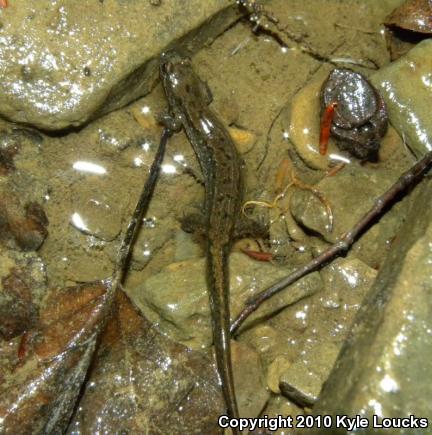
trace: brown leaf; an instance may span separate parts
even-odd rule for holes
[[[137,433],[160,434],[216,434],[221,432],[217,425],[217,417],[223,413],[224,408],[217,376],[214,366],[207,357],[172,341],[159,333],[146,319],[139,314],[126,296],[121,292],[116,299],[116,310],[105,331],[78,410],[69,428],[69,434],[94,433]]]
[[[8,343],[0,349],[0,433],[10,434],[45,433],[62,433],[67,426],[96,347],[96,341],[103,325],[110,303],[106,283],[96,282],[81,285],[63,290],[52,291],[41,311],[39,328],[30,332],[30,341],[27,349],[20,348],[21,361],[18,357],[19,340],[15,340],[15,347]]]

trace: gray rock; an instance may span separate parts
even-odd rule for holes
[[[406,138],[408,144],[418,157],[432,149],[432,123],[430,113],[430,103],[432,96],[432,86],[430,73],[432,66],[432,41],[428,39],[419,44],[405,55],[390,64],[371,76],[372,83],[378,87],[386,102],[391,122],[401,136]]]
[[[304,411],[283,397],[278,395],[273,395],[270,400],[266,408],[262,413],[262,415],[268,415],[269,419],[270,418],[278,419],[274,422],[278,424],[272,425],[269,424],[268,429],[272,430],[272,434],[279,435],[292,435],[296,433],[296,431],[291,423],[291,426],[287,420],[281,424],[280,416],[283,416],[285,418],[290,416],[295,419],[297,415],[302,415]],[[251,433],[263,434],[259,430]]]
[[[376,271],[356,258],[340,258],[322,270],[321,274],[325,285],[325,289],[309,298],[303,306],[296,305],[288,308],[272,321],[275,326],[277,321],[281,323],[278,329],[282,328],[293,337],[298,336],[296,343],[299,349],[298,355],[290,364],[284,363],[281,370],[277,372],[278,378],[273,381],[278,383],[281,393],[300,406],[311,407],[317,399],[323,384],[331,372],[340,349],[353,321],[355,315],[365,295],[370,289],[376,277]],[[277,357],[269,368],[270,373],[273,366],[281,357]],[[276,349],[283,353],[281,342]],[[268,349],[267,354],[274,354],[274,350]],[[301,335],[293,333],[289,331],[299,331]]]
[[[283,395],[299,406],[304,407],[312,407],[316,401],[320,392],[323,382],[328,372],[328,368],[333,365],[338,353],[338,348],[334,343],[328,342],[314,347],[313,356],[313,358],[305,361],[301,358],[294,362],[281,377],[279,386]]]
[[[234,379],[239,411],[241,417],[248,417],[252,418],[257,416],[266,404],[270,396],[270,392],[267,390],[262,367],[259,355],[250,347],[244,343],[232,340],[232,359]]]
[[[324,387],[314,413],[321,414],[363,416],[372,420],[373,415],[384,417],[405,417],[413,415],[430,419],[432,415],[430,400],[432,385],[429,381],[432,377],[432,297],[432,276],[431,272],[432,256],[432,211],[430,207],[432,183],[428,181],[417,187],[416,195],[406,222],[399,234],[399,239],[392,248],[377,278],[375,285],[367,296],[356,318],[351,333],[340,354],[334,370]],[[423,433],[422,430],[398,428],[385,433]],[[357,429],[356,433],[379,434],[383,429]],[[334,429],[332,433],[349,433],[346,429]],[[312,433],[322,433],[318,430]]]
[[[239,17],[240,13],[234,2],[229,0],[189,1],[165,0],[156,4],[146,1],[101,1],[85,0],[77,2],[43,0],[36,3],[23,1],[15,2],[7,8],[1,10],[0,66],[3,72],[0,87],[0,114],[16,122],[31,124],[43,129],[54,130],[80,125],[99,115],[116,109],[149,92],[154,85],[158,72],[158,54],[169,46],[184,47],[190,54],[218,35]]]
[[[323,179],[315,186],[324,196],[328,201],[332,209],[334,220],[333,230],[329,232],[329,218],[323,205],[316,196],[309,191],[296,190],[292,196],[291,203],[291,212],[298,223],[319,234],[328,242],[333,243],[343,234],[352,228],[355,223],[372,207],[376,198],[383,193],[397,180],[399,174],[393,170],[387,170],[383,168],[372,168],[362,167],[353,163],[345,168],[333,177],[327,177]],[[356,256],[373,268],[378,268],[381,264],[387,251],[387,247],[395,236],[400,224],[404,211],[401,207],[396,206],[364,235],[365,236],[356,243],[353,250]]]
[[[211,345],[212,338],[207,288],[205,276],[205,257],[171,264],[160,272],[146,280],[143,285],[128,291],[129,295],[150,321],[158,324],[162,331],[175,340],[194,348],[207,347]],[[260,262],[252,260],[243,254],[233,253],[230,257],[230,284],[232,317],[236,316],[244,306],[246,300],[263,289],[267,286],[288,274],[289,270]],[[246,321],[247,325],[318,291],[322,288],[322,282],[318,273],[313,273],[299,281],[264,304]]]

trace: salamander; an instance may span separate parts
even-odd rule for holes
[[[229,326],[230,322],[228,264],[228,259],[233,238],[236,219],[239,215],[243,196],[242,161],[228,132],[221,122],[209,107],[212,98],[208,87],[193,70],[190,60],[173,51],[161,55],[160,74],[169,105],[169,113],[162,122],[173,130],[184,129],[198,159],[204,179],[205,199],[204,209],[205,213],[207,279],[217,368],[221,380],[223,393],[229,417],[238,418],[238,409],[235,394],[232,370]]]

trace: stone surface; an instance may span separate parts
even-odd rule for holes
[[[430,200],[432,189],[432,183],[428,179],[417,188],[407,221],[399,234],[398,242],[394,244],[373,288],[366,298],[356,318],[350,335],[340,354],[334,370],[323,389],[319,402],[314,410],[316,414],[335,414],[360,415],[371,419],[374,414],[380,417],[405,417],[411,415],[431,419],[432,411],[429,399],[432,393],[431,384],[428,380],[432,378],[432,360],[431,356],[432,342],[431,305],[432,279],[431,271],[432,257],[432,233]],[[379,434],[381,429],[358,429],[356,433]],[[413,433],[412,429],[401,428],[390,431],[398,434]],[[343,429],[335,430],[331,433],[349,433]]]
[[[291,365],[281,376],[279,382],[280,389],[283,395],[299,406],[304,407],[311,407],[315,404],[321,389],[322,385],[335,361],[339,350],[335,344],[330,342],[324,343],[314,347],[313,352],[307,352],[308,358],[300,358]]]
[[[245,343],[238,342],[233,340],[231,346],[233,370],[236,394],[239,410],[240,417],[248,417],[252,418],[258,416],[265,406],[270,396],[270,392],[267,390],[260,358],[257,352]]]
[[[307,228],[321,235],[327,241],[333,243],[343,234],[351,228],[373,205],[376,198],[385,192],[397,179],[399,175],[393,170],[387,170],[381,167],[364,167],[353,163],[348,165],[334,176],[322,179],[315,187],[328,201],[331,207],[334,219],[333,232],[329,231],[329,218],[323,205],[317,197],[309,191],[301,190],[296,190],[291,199],[291,211],[296,221]],[[378,268],[382,261],[387,248],[397,232],[404,210],[396,206],[380,220],[378,224],[373,226],[354,246],[354,253],[371,267]]]
[[[420,43],[401,58],[385,67],[371,76],[372,83],[379,89],[385,100],[388,109],[390,120],[401,136],[405,137],[408,145],[419,158],[428,151],[432,150],[432,123],[430,115],[430,101],[432,97],[432,41],[428,39]]]
[[[276,394],[281,393],[300,406],[311,406],[316,401],[322,386],[332,370],[337,356],[351,327],[354,318],[364,297],[373,285],[377,272],[358,259],[350,256],[338,259],[323,269],[320,273],[323,278],[324,286],[323,290],[288,307],[270,319],[266,325],[261,324],[245,332],[240,338],[249,343],[260,355],[266,374],[267,384],[270,390]]]
[[[272,431],[271,433],[275,435],[295,435],[295,429],[286,424],[285,427],[280,427],[278,417],[281,416],[286,417],[291,416],[294,418],[298,415],[302,415],[304,411],[300,408],[295,405],[282,396],[274,396],[270,400],[266,408],[262,414],[264,415],[268,415],[269,418],[275,418],[272,423],[268,425],[268,429]],[[252,434],[262,434],[262,431],[257,430]]]
[[[278,356],[270,365],[267,372],[267,384],[270,390],[274,393],[279,394],[280,390],[279,383],[281,375],[282,374],[287,371],[291,364],[286,358],[282,356]]]
[[[210,320],[210,313],[205,275],[205,259],[201,258],[171,264],[159,273],[152,276],[140,286],[127,292],[137,305],[152,322],[158,323],[161,330],[173,338],[193,348],[205,347],[210,346],[212,339]],[[288,274],[289,270],[253,260],[243,254],[233,253],[230,257],[230,285],[232,318],[237,315],[247,299],[263,289],[267,286]],[[260,307],[254,315],[247,321],[246,325],[250,323],[316,292],[322,288],[322,283],[318,273],[314,273],[301,280]]]
[[[328,153],[324,156],[319,153],[320,119],[319,114],[321,113],[320,100],[319,96],[322,85],[328,74],[328,69],[326,69],[306,86],[298,92],[292,100],[290,111],[289,121],[288,133],[289,137],[300,157],[304,160],[306,164],[312,168],[325,170],[332,164],[336,164],[338,160],[337,156],[341,155],[344,158],[349,160],[348,156],[337,148],[335,142],[331,139],[329,143]]]
[[[150,91],[158,74],[158,54],[169,46],[183,46],[189,51],[194,51],[219,34],[239,17],[239,10],[231,0],[189,1],[165,0],[156,5],[148,1],[126,1],[119,0],[99,1],[85,0],[77,2],[44,0],[37,3],[20,0],[16,0],[0,11],[0,19],[2,26],[0,38],[0,66],[3,78],[0,87],[0,114],[16,122],[31,124],[43,129],[54,130],[81,125],[91,118],[118,108]]]

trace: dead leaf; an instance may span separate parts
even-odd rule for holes
[[[174,342],[159,333],[145,318],[141,316],[123,293],[118,293],[115,305],[115,312],[104,333],[78,410],[69,428],[69,434],[94,433],[106,433],[189,434],[217,434],[222,432],[217,425],[217,417],[223,413],[224,407],[214,363],[204,355]]]
[[[18,358],[19,338],[13,342],[4,343],[0,348],[0,434],[61,433],[65,431],[94,353],[97,339],[102,327],[110,305],[108,283],[96,282],[80,285],[62,290],[51,291],[41,311],[38,328],[28,333],[27,349],[20,349],[22,359]]]

